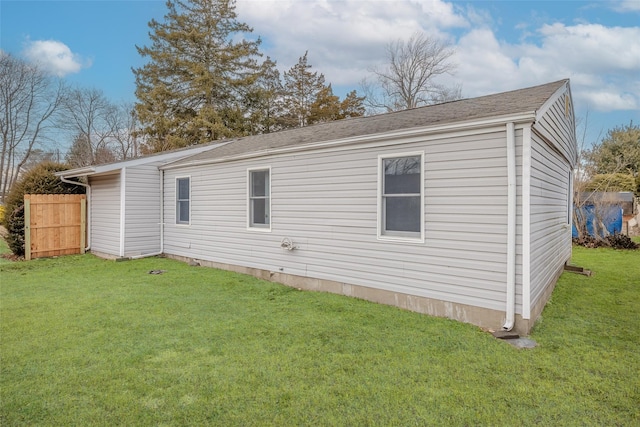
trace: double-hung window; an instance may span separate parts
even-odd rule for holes
[[[253,228],[268,231],[270,230],[270,210],[270,168],[263,169],[254,169],[248,171],[249,190],[248,223],[249,228]]]
[[[379,210],[378,219],[379,225],[378,234],[380,238],[411,240],[423,240],[424,207],[423,153],[411,153],[395,156],[379,156]]]
[[[190,177],[181,177],[176,179],[176,224],[190,224]]]

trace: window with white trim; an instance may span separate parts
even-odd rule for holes
[[[385,237],[415,239],[422,239],[423,235],[423,153],[392,156],[380,156],[379,162],[380,176],[379,237]]]
[[[249,170],[249,207],[248,205],[249,220],[248,224],[250,228],[270,229],[270,168],[262,169]]]
[[[176,178],[176,224],[190,224],[190,177],[184,177],[182,178]]]

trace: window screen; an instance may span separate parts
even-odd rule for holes
[[[382,159],[383,176],[382,189],[382,234],[413,237],[421,234],[421,204],[422,196],[421,189],[422,185],[421,178],[422,158],[419,154],[415,156],[399,157]]]
[[[270,224],[270,174],[268,169],[266,170],[260,170],[250,171],[250,180],[249,215],[250,219],[249,224],[252,227],[268,227]]]
[[[176,181],[176,223],[181,224],[189,224],[190,220],[190,178],[178,178]]]

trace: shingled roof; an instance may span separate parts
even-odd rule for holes
[[[308,144],[386,133],[400,130],[457,123],[518,114],[535,113],[555,92],[566,84],[568,80],[562,80],[533,87],[474,98],[467,99],[372,116],[354,118],[313,125],[305,127],[233,139],[220,147],[171,163],[171,167],[202,163],[237,156]]]

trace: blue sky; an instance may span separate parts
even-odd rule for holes
[[[439,0],[237,0],[238,19],[255,28],[251,37],[261,36],[263,53],[276,60],[281,70],[289,69],[307,49],[309,63],[326,77],[339,95],[358,87],[361,79],[368,76],[370,67],[384,64],[384,44],[397,39],[406,39],[418,30],[447,40],[455,46],[456,75],[445,78],[445,83],[460,83],[466,98],[570,78],[577,117],[582,118],[589,112],[587,145],[612,127],[640,121],[640,0],[618,1],[447,1]],[[22,1],[0,0],[0,49],[40,63],[72,84],[100,89],[114,102],[135,101],[133,68],[144,64],[134,47],[148,44],[148,22],[152,19],[161,20],[166,12],[164,0],[118,1]]]

